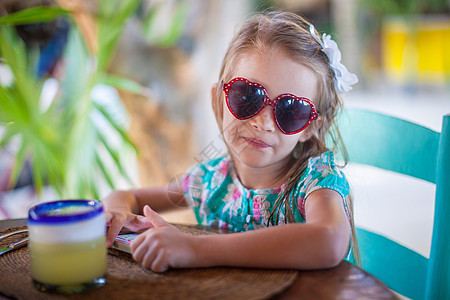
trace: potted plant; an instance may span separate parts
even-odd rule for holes
[[[99,198],[102,186],[106,184],[113,189],[124,179],[131,183],[131,179],[125,167],[125,162],[120,153],[125,148],[130,152],[137,151],[128,137],[126,124],[123,120],[124,111],[116,110],[120,102],[112,99],[100,100],[94,96],[98,88],[119,88],[138,93],[146,90],[132,80],[111,75],[106,72],[124,24],[137,8],[139,0],[118,1],[98,0],[97,16],[93,21],[98,33],[92,37],[83,36],[83,29],[76,17],[80,16],[79,12],[64,9],[57,7],[34,7],[4,16],[0,17],[0,51],[1,63],[5,69],[10,70],[11,80],[0,84],[0,148],[10,147],[14,149],[14,165],[10,180],[11,184],[16,181],[25,164],[29,162],[34,187],[39,195],[45,185],[49,185],[62,197]],[[65,17],[70,24],[67,44],[62,58],[63,74],[60,78],[40,78],[36,70],[39,54],[27,48],[12,26],[52,20],[56,17]],[[44,95],[50,81],[56,88],[50,99]]]

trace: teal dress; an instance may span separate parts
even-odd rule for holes
[[[285,188],[285,184],[278,188],[268,189],[247,189],[241,183],[234,170],[232,160],[227,156],[211,160],[193,167],[185,174],[182,180],[185,197],[195,213],[198,224],[216,226],[233,231],[244,231],[262,228],[268,226],[269,217],[274,207],[275,201]],[[288,201],[296,223],[305,223],[304,207],[307,196],[312,192],[319,189],[332,189],[341,194],[346,212],[347,208],[344,199],[349,193],[349,185],[344,175],[339,168],[335,165],[333,152],[327,151],[320,155],[309,159],[307,168],[298,182],[295,191]],[[278,216],[278,224],[285,224],[284,207]]]

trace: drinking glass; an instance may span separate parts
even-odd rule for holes
[[[106,241],[105,235],[106,231],[106,225],[104,211],[100,202],[96,200],[60,200],[51,202],[40,203],[31,207],[28,212],[28,225],[30,245],[31,271],[34,286],[41,291],[49,291],[63,293],[76,293],[99,287],[106,283],[107,258]]]

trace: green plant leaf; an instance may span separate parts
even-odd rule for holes
[[[58,7],[38,6],[37,7],[33,7],[16,12],[2,17],[0,17],[0,25],[8,24],[11,25],[20,25],[33,23],[44,22],[50,21],[59,16],[65,14],[70,13],[70,11]]]
[[[112,179],[103,162],[98,153],[96,153],[95,158],[95,159],[100,170],[107,182],[110,187],[110,188],[114,189],[114,184]]]
[[[39,161],[33,157],[31,157],[31,170],[33,181],[33,186],[38,194],[41,194],[44,184],[43,182],[42,175],[41,165]]]
[[[158,2],[153,4],[146,17],[143,23],[143,30],[145,38],[149,43],[165,48],[174,46],[179,40],[183,33],[188,11],[188,5],[186,1],[180,0],[174,4],[166,2]],[[168,16],[170,24],[166,30],[162,32],[157,23],[158,19],[157,17],[164,5],[173,5],[173,12]]]
[[[182,1],[178,3],[170,28],[165,37],[163,37],[160,43],[160,46],[165,47],[171,47],[175,45],[183,34],[184,25],[186,21],[187,15],[187,5],[185,1]]]
[[[86,192],[88,191],[89,185],[88,183],[84,184],[84,180],[88,182],[96,165],[95,158],[97,139],[96,131],[94,125],[89,117],[89,111],[88,111],[79,117],[81,118],[75,120],[76,126],[71,133],[69,144],[68,165],[68,171],[71,175],[68,178],[67,186],[76,186],[81,187]]]
[[[121,176],[126,179],[128,183],[132,185],[133,183],[131,179],[128,175],[128,174],[123,167],[123,165],[120,160],[120,158],[118,152],[111,147],[101,132],[99,132],[98,135],[100,141],[111,157],[115,163],[115,165],[118,169]]]
[[[72,118],[77,113],[76,111],[79,99],[85,97],[85,95],[89,93],[91,87],[89,86],[95,73],[95,57],[90,57],[83,39],[79,30],[78,30],[73,23],[68,35],[68,41],[63,56],[65,74],[60,83],[60,92],[61,92],[58,104],[65,110],[63,112],[67,118]]]
[[[20,174],[24,167],[26,162],[26,147],[22,144],[21,144],[19,149],[16,154],[15,159],[9,180],[9,185],[16,183],[20,175]]]
[[[131,146],[134,150],[138,150],[134,144],[130,139],[127,134],[124,130],[110,115],[102,106],[98,104],[93,101],[92,103],[95,108],[105,117],[110,124],[117,132],[125,142]]]
[[[140,84],[133,80],[126,78],[118,76],[103,74],[104,75],[100,77],[99,81],[104,84],[112,86],[116,88],[131,92],[136,94],[147,95],[148,95],[148,89],[144,86]]]
[[[98,30],[98,42],[99,46],[98,57],[98,70],[101,71],[106,70],[113,55],[119,38],[123,30],[126,20],[134,13],[140,2],[139,0],[118,1],[118,0],[110,1],[112,0],[100,0],[99,3]]]
[[[0,137],[0,149],[3,149],[11,140],[15,135],[16,133],[11,130],[9,124],[7,124],[4,128],[3,133]]]
[[[98,112],[104,116],[111,130],[120,138],[119,142],[135,147],[118,121],[103,107],[94,103],[90,97],[93,87],[106,77],[109,82],[129,90],[140,91],[144,88],[131,80],[114,76],[105,75],[97,68],[99,57],[90,57],[76,24],[72,22],[68,41],[63,59],[65,74],[58,86],[58,93],[52,104],[43,112],[40,106],[40,96],[42,92],[43,82],[36,75],[35,64],[39,53],[27,48],[10,25],[0,25],[0,54],[2,61],[10,68],[14,78],[12,83],[7,86],[0,86],[0,124],[4,127],[0,139],[0,148],[7,147],[10,142],[18,142],[12,180],[16,181],[26,162],[30,161],[34,185],[39,195],[45,185],[50,185],[61,195],[68,197],[83,197],[98,196],[101,183],[105,182],[112,188],[116,180],[111,169],[118,171],[124,178],[129,179],[118,153],[107,139],[103,128],[96,122],[92,122],[92,114]],[[116,1],[120,6],[119,13],[109,1],[101,0],[104,6],[110,6],[112,16],[119,16],[106,21],[104,25],[112,24],[114,31],[112,35],[99,36],[99,39],[106,37],[106,45],[111,48],[100,54],[104,59],[113,53],[123,26],[140,1]],[[3,24],[18,24],[22,22],[41,21],[50,17],[58,11],[52,8],[45,7],[7,16],[9,19],[1,18]],[[102,151],[107,154],[105,161],[98,154]],[[103,26],[103,33],[108,32],[108,27]],[[107,164],[110,155],[112,164]],[[35,14],[41,14],[39,19]]]
[[[101,200],[100,197],[99,189],[98,188],[96,184],[92,184],[89,190],[90,190],[91,199],[93,197],[94,199]]]
[[[17,105],[9,89],[5,88],[2,86],[0,86],[0,123],[6,124],[12,122],[16,120],[19,113],[17,111]]]

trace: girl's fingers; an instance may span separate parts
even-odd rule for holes
[[[142,234],[137,235],[135,239],[132,242],[130,246],[133,253],[136,251],[137,251],[137,249],[144,241],[145,237],[145,233],[140,233]]]
[[[139,235],[132,241],[131,246],[132,253],[133,259],[140,263],[141,260],[145,253],[145,248],[144,250],[145,244],[142,240],[143,240],[143,234]]]
[[[139,235],[131,244],[132,253],[134,260],[144,267],[155,272],[165,272],[169,267],[167,260],[166,252],[172,247],[170,242],[171,240],[169,236],[174,235],[173,231],[179,231],[174,227],[165,221],[161,216],[146,205],[144,206],[143,211],[146,221],[142,220],[136,220],[137,223],[151,225],[153,228]]]
[[[140,263],[143,267],[149,269],[153,271],[152,266],[153,263],[158,253],[157,249],[156,249],[150,245],[147,247],[146,251],[144,254]]]
[[[155,228],[161,227],[169,225],[160,215],[153,210],[147,205],[145,205],[143,210],[145,217],[147,217],[151,222]]]
[[[150,269],[150,267],[155,255],[156,255],[151,243],[147,240],[145,238],[141,239],[136,239],[133,241],[131,246],[133,259],[144,267]]]
[[[154,227],[152,221],[147,218],[143,216],[139,215],[131,215],[129,222],[124,226],[133,231],[137,231],[143,229]]]
[[[151,231],[144,233],[140,235],[132,242],[131,246],[133,259],[142,266],[155,272],[165,272],[168,268],[167,262],[164,261],[164,249],[161,248],[159,243],[154,240],[152,235],[152,231],[158,229],[150,229]]]
[[[143,216],[139,215],[129,214],[125,216],[117,214],[114,214],[107,212],[105,214],[106,221],[106,225],[109,226],[107,234],[107,247],[111,247],[114,243],[115,239],[123,228],[130,230],[131,232],[136,231],[143,229],[154,227],[151,220]]]
[[[143,262],[146,255],[147,255],[147,251],[148,245],[144,244],[142,244],[136,248],[132,250],[132,256],[133,258],[137,263],[142,265]]]
[[[116,238],[120,232],[123,226],[123,221],[119,220],[121,218],[115,217],[117,216],[113,216],[110,218],[109,227],[107,231],[107,239],[106,237],[107,242],[107,246],[108,248],[112,246]]]
[[[110,226],[111,222],[113,218],[113,214],[109,213],[111,212],[106,211],[105,213],[105,217],[106,225],[109,226]]]
[[[158,253],[158,254],[153,260],[150,266],[151,270],[155,272],[160,273],[167,271],[169,267],[166,261],[165,260],[164,255],[160,253]]]

